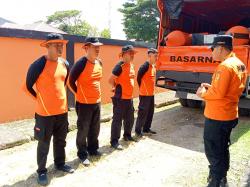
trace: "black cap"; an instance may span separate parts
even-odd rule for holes
[[[61,34],[55,33],[51,33],[47,35],[46,39],[47,41],[54,40],[64,40],[63,36]]]
[[[147,53],[150,54],[150,53],[157,54],[158,52],[158,50],[153,48],[149,48]]]
[[[51,33],[47,35],[46,39],[47,40],[40,44],[42,47],[45,47],[47,44],[55,42],[66,43],[67,43],[67,40],[64,40],[63,36],[61,34],[55,33]]]
[[[95,46],[100,46],[104,44],[100,42],[98,38],[94,37],[88,37],[85,39],[84,46],[91,44]]]
[[[125,45],[127,46],[123,46],[122,49],[122,53],[129,52],[127,51],[132,51],[137,52],[132,45]]]
[[[233,48],[233,37],[229,35],[219,35],[215,37],[213,43],[211,47],[213,49],[217,46],[223,46],[229,49],[230,50],[234,49]]]

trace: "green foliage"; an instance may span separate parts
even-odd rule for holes
[[[158,33],[159,18],[159,14],[156,0],[131,0],[123,4],[123,8],[118,10],[124,15],[123,23],[124,25],[124,32],[126,33],[127,39],[131,40],[133,39],[139,41],[152,42],[156,42]]]
[[[100,34],[101,37],[104,38],[111,38],[111,33],[109,29],[103,29]]]
[[[57,11],[53,14],[47,17],[47,23],[52,25],[69,34],[75,35],[92,36],[100,37],[111,38],[111,35],[109,29],[105,29],[101,32],[99,32],[97,27],[91,25],[87,22],[81,18],[81,11],[77,10],[68,10],[64,11]]]

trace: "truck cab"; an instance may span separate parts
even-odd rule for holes
[[[180,103],[186,107],[201,107],[202,100],[194,94],[202,82],[211,83],[212,75],[215,69],[220,62],[213,61],[210,46],[212,45],[214,37],[220,34],[229,34],[233,36],[233,50],[236,55],[246,66],[250,74],[250,41],[249,37],[250,29],[250,0],[161,0],[157,1],[160,16],[160,20],[158,38],[158,46],[159,56],[156,66],[157,70],[156,77],[156,86],[176,91],[176,96],[180,98]],[[240,108],[250,111],[250,75],[249,73],[245,91],[240,100]]]

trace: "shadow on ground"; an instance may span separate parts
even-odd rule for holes
[[[3,185],[3,187],[28,187],[26,186],[32,187],[41,186],[37,184],[37,175],[35,171],[34,173],[29,176],[26,180],[19,181],[12,185]],[[117,151],[110,147],[110,145],[105,145],[99,149],[103,154],[104,155],[100,157],[92,156],[89,158],[92,163],[91,166],[85,168],[85,169],[95,167],[99,160],[109,156],[110,155],[115,151]],[[51,164],[51,165],[47,167],[48,171],[48,178],[49,182],[48,187],[54,178],[58,178],[62,177],[66,175],[73,175],[71,174],[65,173],[61,171],[58,171],[54,169],[54,164]],[[82,168],[83,170],[84,166],[79,162],[81,161],[77,158],[73,160],[66,163],[76,170]],[[125,149],[129,147],[131,143],[127,142],[126,142],[122,140],[121,143]]]
[[[152,125],[152,129],[155,129],[158,133],[149,137],[152,139],[164,143],[169,144],[187,149],[189,149],[193,151],[204,152],[203,137],[204,124],[204,120],[203,109],[198,109],[186,108],[178,106],[156,113],[155,112],[154,120]],[[240,117],[239,123],[236,128],[234,128],[231,136],[232,144],[238,141],[238,139],[250,130],[250,117]]]

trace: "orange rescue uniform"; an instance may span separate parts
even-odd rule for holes
[[[134,65],[131,63],[129,63],[119,62],[115,67],[112,72],[117,77],[115,80],[115,98],[128,99],[132,99],[133,97],[134,82],[135,74]]]
[[[59,57],[58,62],[56,62],[47,60],[44,68],[40,75],[35,83],[36,89],[36,98],[35,96],[36,103],[36,107],[35,112],[40,115],[43,116],[49,116],[62,114],[68,112],[67,101],[67,95],[66,91],[65,82],[67,75],[67,69],[64,62]],[[25,85],[24,87],[27,92],[27,88]]]
[[[234,53],[231,53],[216,69],[213,75],[212,80],[211,86],[206,92],[202,94],[202,98],[206,101],[205,113],[204,114],[207,118],[215,120],[224,121],[234,120],[234,119],[238,118],[238,107],[239,99],[245,87],[247,76],[246,68],[244,64],[236,57]]]

